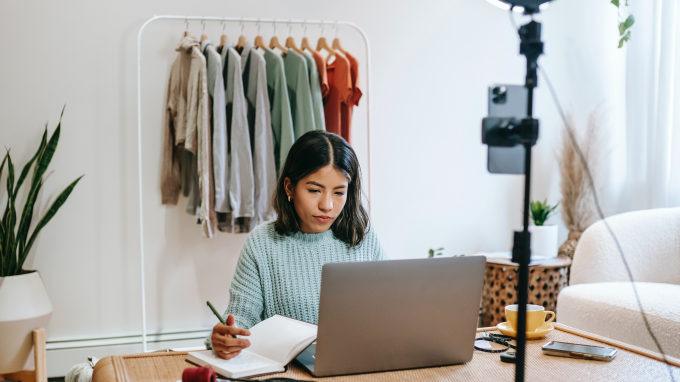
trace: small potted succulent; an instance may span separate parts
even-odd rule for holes
[[[560,203],[553,206],[547,205],[547,199],[543,201],[531,201],[530,206],[531,218],[534,224],[528,228],[531,233],[531,254],[532,258],[538,257],[545,258],[557,257],[558,243],[558,227],[555,225],[547,225],[545,224],[548,219],[555,211]]]
[[[52,315],[52,306],[40,275],[37,271],[24,269],[23,265],[38,235],[65,202],[82,176],[75,180],[59,194],[37,223],[31,224],[36,212],[35,208],[39,193],[45,181],[44,176],[56,149],[60,133],[60,123],[49,139],[46,128],[36,153],[23,168],[17,178],[9,149],[0,164],[0,177],[3,171],[7,169],[7,196],[0,195],[0,199],[8,199],[0,223],[0,375],[21,371],[26,363],[32,348],[32,331],[47,326]],[[30,187],[22,210],[16,204],[20,188],[25,181]],[[29,174],[32,167],[34,172]]]

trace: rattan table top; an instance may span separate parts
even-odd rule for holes
[[[527,347],[526,381],[533,381],[670,381],[670,371],[674,373],[675,380],[680,382],[680,360],[669,359],[676,366],[669,366],[658,360],[658,354],[628,345],[557,324],[556,329],[545,338],[528,342]],[[486,353],[475,351],[472,361],[459,365],[336,377],[314,378],[305,372],[292,361],[286,372],[266,377],[282,376],[304,380],[324,380],[336,382],[393,381],[514,381],[514,365],[500,362],[499,354]],[[194,365],[185,361],[186,353],[148,353],[140,355],[106,357],[97,364],[93,376],[93,382],[174,382],[180,380],[183,369]],[[589,345],[614,347],[620,350],[617,356],[612,362],[591,361],[543,355],[540,347],[548,340],[552,340]]]

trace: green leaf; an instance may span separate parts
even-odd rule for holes
[[[620,36],[624,35],[627,29],[628,29],[633,25],[635,21],[633,15],[629,15],[627,19],[619,24],[619,30]]]
[[[7,189],[8,200],[7,203],[6,212],[3,218],[3,222],[5,233],[3,253],[4,253],[3,270],[3,275],[12,275],[11,270],[13,265],[16,261],[16,257],[14,233],[14,229],[16,222],[16,212],[13,200],[10,196],[13,194],[14,180],[14,167],[8,150],[7,155],[8,166]]]
[[[0,219],[0,278],[2,275],[2,266],[4,263],[4,242],[5,232],[4,225],[2,221],[2,219]],[[2,177],[2,173],[9,154],[7,152],[0,166],[0,178]]]
[[[60,132],[61,119],[56,129],[46,144],[42,140],[37,156],[31,183],[31,187],[25,204],[20,223],[19,231],[17,237],[19,253],[24,253],[29,229],[32,223],[33,213],[38,194],[42,185],[42,177],[46,171],[57,148]]]
[[[624,22],[625,28],[627,29],[631,27],[634,24],[635,20],[633,15],[629,15],[627,19]]]
[[[44,148],[37,158],[37,163],[33,175],[32,184],[38,181],[43,176],[47,169],[55,152],[57,147],[60,134],[60,131],[61,119],[50,139],[48,143]]]
[[[31,187],[25,203],[17,233],[17,241],[19,252],[23,252],[32,220],[35,203],[36,203],[38,194],[42,185],[42,175],[35,179],[36,170],[34,170],[34,177],[31,183]],[[40,161],[42,158],[42,154],[45,152],[47,144],[47,126],[46,126],[40,145],[34,156],[24,168],[22,172],[21,176],[25,178],[34,160]],[[21,178],[19,182],[24,182]],[[15,192],[15,199],[16,197],[16,190]]]
[[[547,198],[543,202],[539,201],[530,201],[530,207],[531,217],[533,221],[536,226],[540,226],[544,225],[547,220],[557,207],[559,203],[554,206],[550,206],[547,202]]]
[[[13,197],[15,201],[19,190],[28,174],[30,168],[33,163],[37,158],[44,147],[46,141],[47,131],[46,127],[38,151],[34,155],[24,167],[17,182],[14,192]]]
[[[619,0],[611,0],[611,4],[616,5],[614,6],[619,7]]]
[[[26,246],[19,255],[19,260],[15,268],[15,272],[20,272],[24,262],[37,236],[44,226],[52,219],[59,209],[66,201],[74,188],[84,175],[81,175],[66,188],[61,193],[55,200],[45,214],[38,223],[31,236]]]
[[[622,37],[619,42],[618,48],[619,48],[623,47],[624,43],[624,42],[628,42],[630,39],[631,33],[632,32],[628,31],[625,36]]]
[[[9,153],[10,152],[7,152],[1,164],[0,165],[0,178],[1,178],[5,163],[6,163]]]

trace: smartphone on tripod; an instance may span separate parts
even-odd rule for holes
[[[521,119],[527,117],[527,101],[528,97],[527,88],[523,85],[507,85],[499,84],[488,87],[488,117],[512,118]],[[487,168],[490,173],[503,174],[524,174],[525,158],[525,148],[521,145],[517,145],[513,147],[498,147],[488,146],[488,155]]]

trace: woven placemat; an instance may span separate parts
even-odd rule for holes
[[[670,381],[668,365],[654,359],[598,341],[586,338],[560,330],[553,330],[548,336],[542,339],[529,341],[527,347],[526,381],[535,381]],[[285,372],[260,378],[285,377],[306,380],[351,381],[361,382],[366,381],[449,381],[453,380],[468,381],[514,381],[515,365],[500,362],[499,354],[486,353],[475,351],[472,361],[465,364],[450,366],[324,378],[314,378],[305,372],[293,361]],[[195,366],[185,361],[186,353],[181,354],[156,357],[152,356],[141,357],[137,356],[124,357],[124,361],[128,382],[174,382],[181,379],[182,369]],[[612,362],[591,361],[543,355],[540,347],[549,340],[618,348],[620,352]],[[671,365],[676,381],[680,381],[680,368]]]

